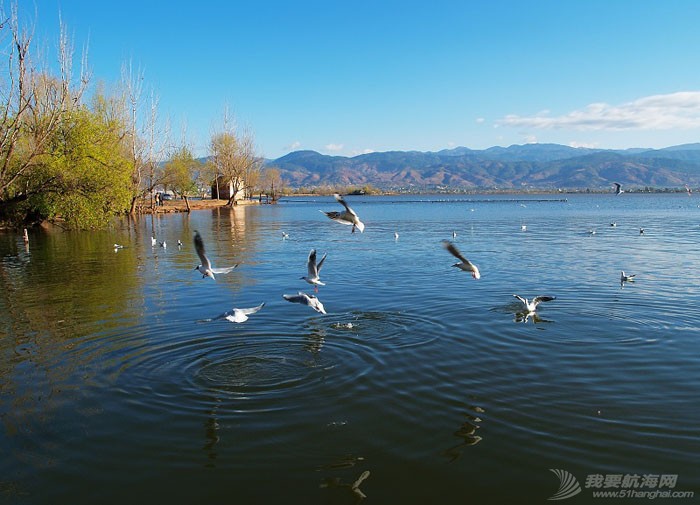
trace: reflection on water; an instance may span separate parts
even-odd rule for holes
[[[473,197],[466,201],[355,197],[350,203],[368,224],[364,234],[350,234],[318,212],[332,197],[119,221],[112,230],[84,233],[32,229],[28,251],[20,234],[0,231],[0,499],[20,503],[96,503],[108,495],[115,501],[144,502],[149,495],[171,503],[229,499],[233,488],[240,503],[353,503],[367,497],[380,503],[426,503],[439,491],[441,503],[464,503],[464,497],[505,502],[534,501],[552,496],[547,468],[565,468],[579,479],[590,473],[678,473],[680,490],[700,485],[696,469],[700,452],[697,393],[700,388],[700,256],[700,210],[692,199],[664,195],[610,199],[600,194],[566,199]],[[311,247],[328,252],[319,294],[330,311],[324,316],[287,303],[281,295],[305,289],[299,273]],[[456,231],[455,244],[483,270],[479,282],[455,274],[439,245]],[[216,280],[200,278],[192,238],[195,228],[202,233],[214,265],[241,264],[236,270]],[[237,307],[254,307],[264,301],[266,307],[243,324],[196,323]],[[512,298],[512,293],[551,293],[557,300],[526,316]],[[623,268],[643,281],[619,286]],[[151,247],[151,237],[170,245]]]

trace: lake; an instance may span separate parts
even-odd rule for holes
[[[349,504],[363,502],[385,504],[544,503],[560,490],[561,470],[574,478],[572,503],[600,503],[594,491],[700,492],[700,199],[693,194],[595,194],[346,197],[367,227],[361,235],[319,213],[343,209],[332,197],[293,198],[277,204],[145,217],[99,232],[30,231],[28,249],[16,232],[0,231],[0,500],[9,503],[228,503]],[[311,248],[326,256],[318,294],[328,314],[286,301],[281,295],[314,290],[302,280]],[[199,230],[215,268],[239,264],[230,274],[203,279],[191,237]],[[451,266],[457,261],[440,244],[447,238],[481,270],[481,280]],[[263,302],[265,306],[245,322],[205,321],[233,308],[251,308]],[[514,296],[554,295],[527,319]],[[619,283],[622,271],[636,275],[633,282]],[[151,247],[152,235],[168,247]]]

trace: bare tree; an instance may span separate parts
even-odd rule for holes
[[[236,131],[235,125],[231,125],[227,109],[224,115],[224,127],[222,131],[213,134],[210,143],[210,171],[215,174],[215,179],[217,199],[220,193],[220,183],[225,184],[230,190],[227,205],[232,207],[236,202],[236,198],[240,192],[250,191],[254,186],[261,164],[260,158],[256,155],[254,137],[251,130],[247,128],[240,133]]]
[[[5,21],[0,24],[0,36],[6,40],[5,54],[8,58],[8,69],[0,82],[0,213],[13,203],[27,199],[31,194],[40,191],[45,181],[30,177],[39,160],[47,152],[49,141],[60,127],[63,118],[79,105],[83,93],[89,82],[85,55],[78,83],[73,82],[72,63],[73,49],[65,27],[61,22],[59,40],[58,55],[60,76],[52,77],[46,68],[42,69],[31,58],[33,28],[20,27],[17,4],[13,4],[9,16],[0,8],[0,17]]]

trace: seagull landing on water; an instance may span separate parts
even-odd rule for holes
[[[352,208],[351,209],[342,196],[336,193],[334,196],[339,203],[345,207],[345,212],[332,212],[320,211],[332,220],[345,225],[351,225],[352,227],[351,233],[354,233],[356,228],[360,230],[361,234],[364,230],[365,226],[360,220],[358,216]]]
[[[241,323],[247,321],[249,315],[256,313],[264,307],[265,303],[264,302],[259,305],[255,307],[249,308],[235,308],[220,315],[214,318],[206,319],[200,321],[203,322],[208,322],[216,320],[220,320],[224,319],[234,323]]]
[[[543,302],[551,301],[556,299],[556,297],[546,296],[537,296],[531,300],[531,301],[516,294],[512,295],[523,303],[527,314],[531,314],[535,313],[538,305]]]
[[[621,195],[619,194],[624,193],[624,191],[619,183],[615,182],[616,183],[613,183],[615,187],[615,194],[617,195]]]
[[[307,294],[299,291],[297,295],[290,295],[284,294],[283,297],[288,301],[293,303],[297,303],[309,306],[314,310],[325,315],[326,313],[324,306],[316,296]]]
[[[451,241],[443,240],[443,246],[455,257],[461,261],[451,266],[457,267],[462,270],[467,271],[471,273],[474,279],[480,279],[480,274],[479,270],[476,265],[475,265],[465,258],[454,245]]]
[[[300,278],[304,280],[308,283],[314,285],[314,289],[317,290],[317,285],[325,286],[325,284],[320,281],[320,271],[324,262],[326,258],[327,254],[324,254],[321,260],[317,264],[316,259],[316,250],[312,249],[309,254],[307,264],[308,275]]]
[[[230,272],[238,266],[237,264],[227,268],[212,268],[211,263],[205,253],[205,250],[202,238],[198,231],[195,231],[194,241],[195,249],[201,261],[201,264],[194,268],[203,274],[203,278],[210,277],[215,280],[215,274],[225,274]]]
[[[622,285],[626,282],[635,282],[633,278],[637,275],[635,274],[629,275],[627,274],[623,271],[621,271],[620,280],[621,285]]]

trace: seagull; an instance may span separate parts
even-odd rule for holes
[[[644,228],[640,228],[640,232],[639,230],[640,235],[644,234],[644,230],[645,232]]]
[[[531,314],[535,313],[537,307],[541,302],[545,302],[555,300],[557,297],[545,296],[537,296],[530,301],[526,298],[524,298],[516,294],[512,295],[520,300],[524,304],[526,311],[527,309],[527,314]]]
[[[283,241],[285,239],[286,239],[290,238],[289,237],[288,233],[283,231],[282,234]]]
[[[163,248],[167,248],[167,245],[165,241],[161,242],[159,242],[159,245]]]
[[[220,315],[214,318],[206,319],[202,320],[202,322],[207,322],[217,320],[225,319],[231,322],[236,323],[240,323],[244,322],[248,320],[248,316],[257,312],[264,307],[265,303],[264,302],[259,305],[255,307],[249,308],[235,308]]]
[[[183,245],[180,239],[178,239],[177,242],[177,247],[180,248],[183,246]]]
[[[622,190],[621,186],[619,183],[615,182],[616,183],[613,183],[615,187],[615,194],[618,195],[619,195],[625,191],[623,190]]]
[[[157,243],[157,241],[154,235],[153,237],[152,235],[151,242],[152,247],[155,247]]]
[[[593,229],[591,229],[587,232],[591,235],[595,235],[596,233],[597,232]]]
[[[354,233],[356,228],[360,230],[361,234],[364,230],[365,226],[360,220],[355,212],[346,202],[341,195],[336,193],[334,196],[339,203],[345,207],[345,212],[331,212],[319,211],[321,212],[331,219],[339,223],[352,226],[352,233]]]
[[[523,224],[522,226],[521,224],[521,231],[527,231],[527,226]]]
[[[194,241],[195,249],[201,261],[201,264],[194,268],[203,274],[203,278],[210,277],[215,280],[214,274],[225,274],[230,272],[238,266],[237,264],[227,268],[212,268],[211,263],[205,253],[204,243],[198,231],[195,231]]]
[[[284,294],[283,297],[288,301],[294,303],[298,303],[302,304],[307,305],[319,313],[326,314],[324,306],[316,296],[307,294],[299,291],[297,295],[290,295]]]
[[[686,184],[685,187],[686,191],[688,195],[688,196],[692,196],[692,191],[690,187]]]
[[[471,272],[473,279],[480,279],[480,274],[479,269],[462,255],[454,245],[451,241],[443,240],[443,246],[455,257],[461,261],[451,266],[453,266],[465,271]]]
[[[124,246],[119,244],[115,243],[113,246],[115,250],[124,248]]]
[[[308,283],[313,285],[316,290],[318,285],[324,286],[325,284],[319,280],[320,271],[324,262],[326,258],[327,254],[324,254],[321,260],[317,264],[316,259],[316,250],[312,249],[309,254],[307,263],[308,275],[300,278],[304,280]]]
[[[625,283],[626,282],[635,282],[633,278],[637,275],[636,274],[628,275],[623,271],[621,271],[620,280],[621,285]]]
[[[398,240],[399,236],[399,233],[397,232],[395,232],[394,235],[395,240]]]
[[[611,222],[610,225],[612,227],[616,227],[617,225],[617,223],[615,222]]]
[[[453,229],[452,236],[454,240],[457,236],[456,230],[455,232]]]

